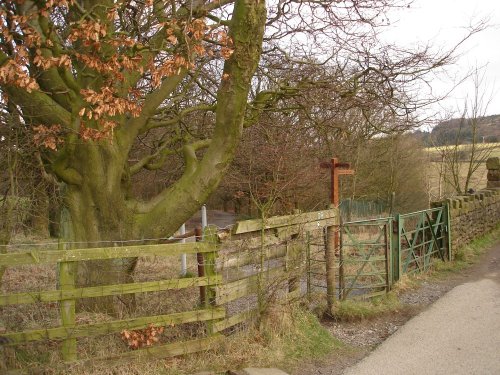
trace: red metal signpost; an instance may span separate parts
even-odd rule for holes
[[[328,311],[332,312],[336,296],[335,258],[335,254],[339,251],[340,240],[339,231],[339,226],[336,227],[328,227],[327,229],[325,245],[326,251],[327,298],[328,306]],[[335,208],[339,208],[339,175],[354,175],[354,170],[350,169],[350,163],[339,163],[337,158],[332,158],[330,162],[325,162],[320,165],[323,168],[329,168],[331,171],[331,205]],[[339,289],[342,290],[342,285]]]

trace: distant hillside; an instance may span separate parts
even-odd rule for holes
[[[493,116],[483,117],[476,119],[476,124],[472,122],[474,120],[464,119],[453,119],[439,123],[431,132],[431,136],[438,145],[455,144],[458,135],[460,144],[472,143],[473,134],[472,133],[473,125],[477,126],[476,141],[481,142],[498,142],[500,139],[500,115],[495,115]]]
[[[457,136],[459,144],[470,144],[473,140],[473,125],[476,125],[476,141],[479,143],[489,143],[500,142],[500,115],[491,115],[493,116],[482,117],[475,119],[475,123],[470,119],[452,119],[441,122],[433,128],[431,132],[423,132],[419,131],[415,133],[415,136],[422,139],[423,143],[429,146],[437,146],[448,145],[457,143]]]

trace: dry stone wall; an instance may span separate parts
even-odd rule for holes
[[[492,188],[479,191],[472,194],[450,198],[443,201],[433,203],[434,207],[440,206],[444,204],[448,204],[450,209],[451,235],[451,244],[452,252],[455,253],[462,246],[466,245],[476,238],[486,233],[496,227],[500,222],[500,188]]]
[[[486,233],[496,227],[500,222],[500,161],[498,157],[492,157],[487,160],[486,164],[488,171],[487,180],[487,189],[470,194],[449,198],[443,201],[435,202],[431,206],[436,207],[448,204],[450,209],[451,235],[451,246],[453,254],[462,246],[466,245],[476,238]]]

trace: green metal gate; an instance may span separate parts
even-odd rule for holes
[[[393,244],[393,250],[395,259],[394,280],[397,281],[402,274],[409,274],[428,271],[434,259],[439,258],[444,261],[450,259],[450,253],[449,218],[447,206],[437,208],[405,214],[397,215],[395,219],[395,225],[394,230],[396,239]]]
[[[366,298],[383,294],[389,291],[393,283],[400,279],[400,275],[423,272],[427,271],[435,259],[450,260],[450,244],[449,213],[447,205],[426,210],[384,218],[343,223],[340,228],[340,251],[338,255],[339,261],[339,298]]]
[[[384,294],[390,290],[391,282],[392,258],[390,249],[391,239],[392,217],[371,220],[350,222],[341,224],[341,242],[339,258],[339,299],[354,298],[366,298]]]

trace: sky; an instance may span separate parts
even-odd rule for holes
[[[429,41],[436,48],[450,48],[458,42],[466,33],[465,28],[470,25],[483,19],[488,19],[489,27],[469,39],[458,51],[460,56],[455,64],[446,69],[448,77],[442,76],[431,81],[433,92],[443,93],[448,91],[458,82],[476,67],[481,68],[480,73],[484,77],[481,91],[489,104],[482,112],[486,115],[500,114],[500,0],[414,0],[410,7],[389,13],[390,26],[384,31],[383,38],[398,44],[411,45],[422,45]],[[474,86],[470,78],[454,90],[449,98],[440,103],[432,106],[431,111],[443,113],[449,111],[461,112],[466,99],[472,99]]]

